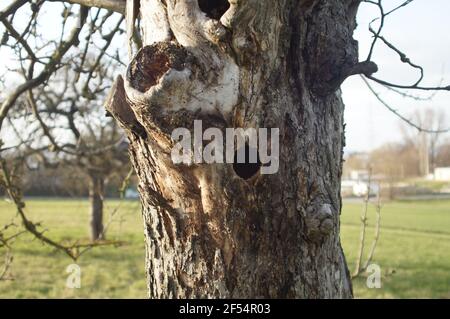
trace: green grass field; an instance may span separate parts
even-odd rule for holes
[[[365,277],[354,280],[354,291],[356,297],[369,298],[450,298],[450,201],[445,201],[411,201],[386,203],[382,208],[381,233],[379,243],[372,262],[380,265],[383,275],[381,289],[367,289]],[[359,217],[362,209],[362,204],[345,203],[341,220],[341,236],[344,249],[350,270],[354,269],[359,240],[360,228],[360,221]],[[374,227],[368,227],[366,239],[368,248],[374,236]],[[368,216],[368,226],[373,226],[375,219],[374,207],[370,208]]]
[[[111,223],[107,234],[108,238],[126,241],[126,245],[119,247],[100,247],[87,252],[77,263],[81,268],[82,287],[78,289],[66,289],[67,266],[73,263],[69,258],[57,251],[36,241],[29,235],[22,236],[14,244],[14,261],[12,267],[13,280],[0,282],[0,298],[134,298],[146,298],[143,233],[138,202],[128,201],[107,201],[105,223],[109,222],[111,212],[119,208]],[[386,203],[382,210],[382,225],[381,236],[373,262],[382,267],[382,289],[367,289],[364,277],[354,280],[354,289],[356,298],[450,298],[450,200],[445,201],[403,202]],[[58,240],[83,239],[88,238],[88,202],[81,200],[28,200],[27,205],[28,216],[34,221],[41,221],[47,230],[47,235]],[[353,270],[359,241],[361,203],[344,203],[344,210],[342,216],[342,241],[350,269]],[[14,207],[9,203],[3,201],[0,205],[0,227],[15,217]],[[374,209],[369,210],[369,225],[367,235],[368,247],[373,237]]]

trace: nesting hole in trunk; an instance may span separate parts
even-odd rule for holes
[[[245,147],[237,150],[234,155],[234,159],[233,168],[236,174],[241,178],[247,180],[256,175],[259,171],[262,165],[260,161],[257,149],[252,148],[246,143]],[[238,153],[244,151],[245,151],[245,160],[242,164],[238,162]],[[254,163],[250,162],[250,155],[251,151],[256,153],[257,161]]]
[[[219,20],[230,7],[228,0],[198,0],[198,3],[201,10],[210,18],[214,19]]]

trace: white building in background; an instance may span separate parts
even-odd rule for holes
[[[366,196],[370,189],[370,196],[377,196],[380,190],[380,186],[378,182],[377,182],[372,175],[371,181],[369,186],[369,180],[370,172],[367,170],[352,170],[349,175],[349,179],[343,179],[341,182],[341,192],[342,196],[346,197],[351,196],[361,197]]]
[[[343,180],[342,179],[341,186],[341,193],[343,197],[352,196],[361,197],[366,196],[369,190],[369,185],[368,181]],[[378,195],[380,188],[377,182],[372,181],[370,184],[370,196],[374,196]]]
[[[439,167],[434,169],[434,180],[439,181],[450,181],[450,167]]]

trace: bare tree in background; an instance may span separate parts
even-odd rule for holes
[[[447,138],[439,145],[436,158],[436,166],[439,167],[450,167],[450,138]]]
[[[95,59],[88,54],[81,58],[76,56],[61,60],[63,64],[48,81],[45,86],[30,90],[25,95],[22,102],[24,107],[9,112],[8,117],[9,129],[14,133],[10,136],[21,145],[16,151],[22,159],[28,156],[32,156],[35,164],[42,165],[48,168],[56,167],[61,164],[72,168],[73,175],[81,170],[87,177],[90,205],[90,232],[92,241],[104,239],[103,224],[103,207],[105,180],[111,175],[121,171],[124,176],[127,170],[128,159],[126,155],[127,143],[122,131],[111,117],[106,117],[102,105],[106,97],[107,89],[112,85],[112,71],[107,69],[118,64],[113,62]],[[25,70],[18,68],[16,72],[26,77]],[[79,81],[82,77],[86,78],[86,82]],[[87,71],[79,71],[83,69],[82,62]],[[119,30],[120,22],[114,29]],[[95,72],[90,68],[95,65]]]
[[[119,56],[120,47],[111,48],[112,40],[123,32],[122,26],[124,18],[100,9],[88,16],[87,8],[80,8],[78,13],[65,4],[60,5],[60,23],[47,28],[38,28],[38,20],[43,21],[48,13],[42,8],[44,1],[13,1],[6,11],[0,13],[0,17],[4,27],[1,50],[3,54],[13,56],[16,62],[12,65],[5,65],[12,80],[25,83],[14,88],[6,87],[5,79],[1,78],[3,89],[0,122],[3,126],[2,156],[14,154],[15,161],[27,166],[31,163],[49,168],[55,168],[61,165],[71,168],[74,174],[81,169],[88,177],[85,183],[89,185],[91,219],[90,226],[91,241],[104,239],[103,214],[103,196],[105,180],[112,174],[126,170],[128,160],[125,154],[127,144],[122,131],[114,120],[106,117],[102,106],[112,83],[113,74],[122,66]],[[19,181],[12,185],[17,191],[7,191],[17,204],[25,226],[38,238],[51,245],[64,251],[75,260],[83,251],[98,244],[65,244],[57,243],[44,235],[44,230],[38,230],[39,225],[33,223],[26,218],[23,201],[19,189]],[[24,11],[11,13],[8,9],[17,9],[26,4],[31,10],[29,17]],[[81,22],[85,24],[86,33],[83,41],[80,40]],[[11,109],[11,98],[18,107]],[[8,165],[4,164],[3,168],[8,175]],[[33,42],[33,50],[27,42]],[[5,15],[12,14],[7,21]],[[99,246],[108,243],[104,240]],[[16,21],[18,28],[14,27]]]
[[[339,215],[341,210],[340,179],[342,172],[342,152],[344,144],[343,106],[339,86],[349,75],[362,74],[371,81],[400,90],[450,90],[449,86],[427,87],[420,85],[425,71],[388,41],[382,31],[388,17],[413,1],[405,1],[395,8],[385,9],[380,1],[338,0],[251,0],[245,1],[227,0],[69,0],[87,6],[98,6],[125,15],[130,60],[124,77],[118,76],[105,106],[124,129],[129,139],[131,160],[138,176],[145,227],[149,297],[235,297],[352,298],[351,282],[339,237]],[[253,166],[243,167],[250,174],[242,174],[231,165],[173,165],[170,156],[172,146],[171,131],[178,127],[192,128],[194,119],[202,119],[204,129],[210,127],[279,128],[280,132],[280,171],[273,175],[261,175]],[[28,69],[29,77],[5,98],[0,110],[0,121],[22,94],[44,84],[60,64],[62,57],[80,42],[80,33],[94,33],[82,28],[73,30],[65,41],[56,46],[55,53],[42,70]],[[378,68],[372,60],[376,44],[384,44],[397,53],[403,62],[420,71],[420,78],[411,85],[392,83],[373,77]],[[352,36],[358,7],[363,2],[380,10],[379,22],[370,26],[374,39],[367,60],[358,62],[358,47]],[[16,0],[0,13],[0,20],[25,55],[33,57],[29,41],[14,29],[14,14],[28,2]],[[79,23],[83,28],[92,8],[67,7],[71,13],[78,9]],[[55,1],[35,1],[38,6]],[[376,96],[389,107],[371,87]],[[133,47],[142,48],[136,54]]]
[[[421,176],[426,176],[434,171],[436,167],[436,160],[439,143],[446,132],[443,131],[448,121],[446,117],[446,113],[442,110],[438,110],[431,108],[424,108],[426,109],[414,111],[411,117],[413,121],[422,127],[433,132],[427,133],[424,131],[419,131],[412,127],[404,124],[401,127],[405,142],[416,147],[418,153],[419,163],[419,167]]]

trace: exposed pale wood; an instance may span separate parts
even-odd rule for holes
[[[164,298],[195,297],[348,298],[352,296],[351,282],[339,238],[339,217],[341,209],[340,182],[344,141],[343,106],[339,86],[345,77],[365,68],[358,66],[357,44],[352,38],[359,0],[308,1],[230,0],[231,5],[218,22],[202,13],[196,0],[141,0],[141,13],[145,47],[130,64],[124,84],[127,105],[147,134],[138,136],[125,121],[121,121],[129,136],[131,160],[138,175],[146,237],[148,285],[150,297]],[[177,127],[192,128],[194,119],[203,119],[204,128],[214,126],[223,130],[227,127],[280,128],[280,171],[273,175],[257,175],[245,181],[235,174],[232,165],[173,165],[170,156],[172,130]]]
[[[126,25],[127,37],[128,55],[130,60],[133,56],[133,39],[135,28],[135,22],[137,18],[137,14],[139,9],[139,0],[126,0]]]

